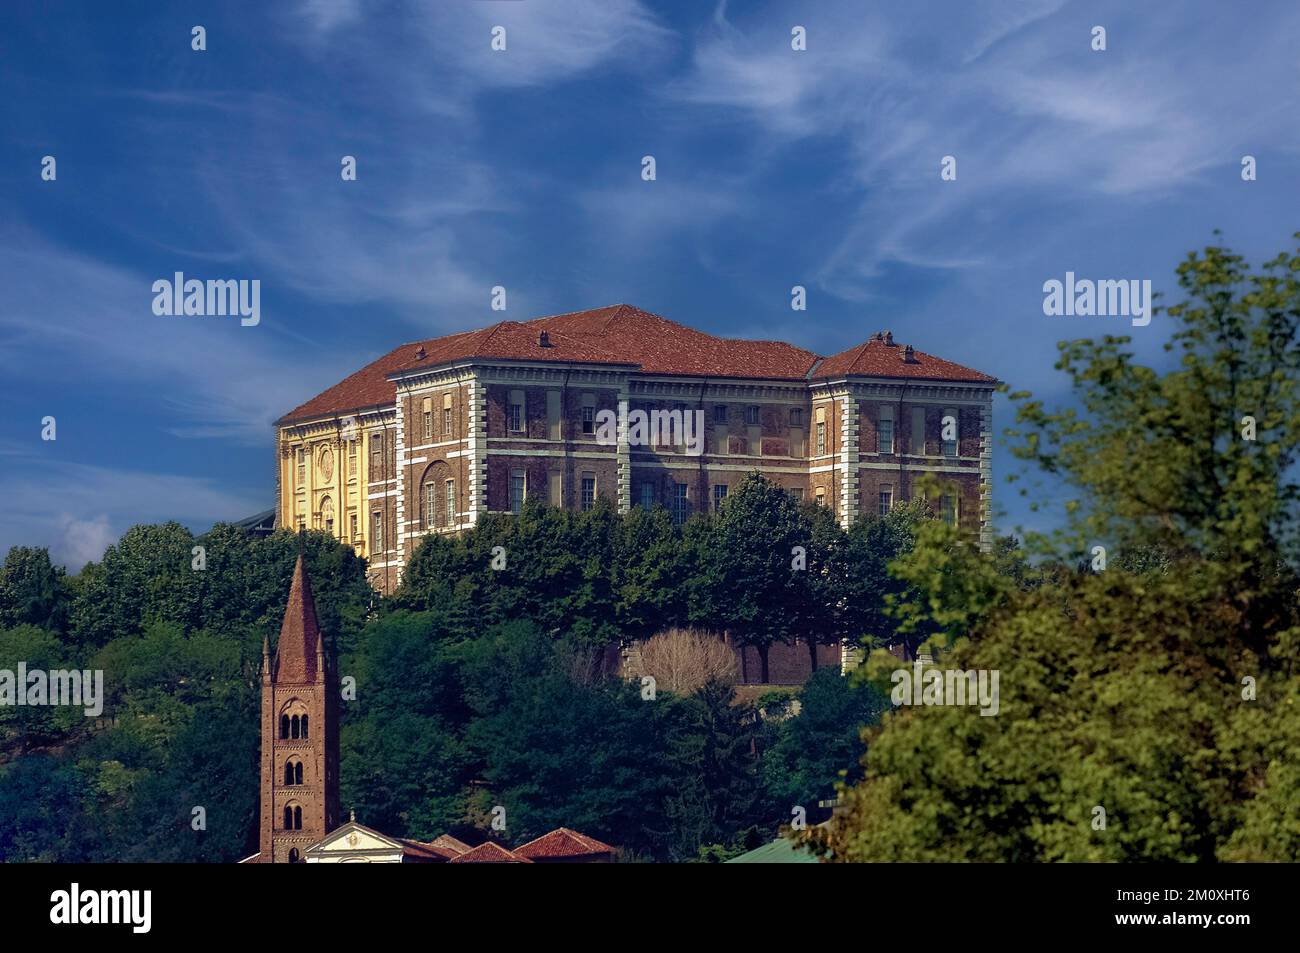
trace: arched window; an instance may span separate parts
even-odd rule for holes
[[[321,512],[325,531],[332,535],[334,527],[334,505],[330,496],[324,496],[321,501]]]
[[[301,717],[301,736],[304,740],[308,738],[308,715],[304,713]]]
[[[280,721],[280,739],[288,739],[290,734],[290,720],[288,714],[282,714]]]
[[[293,829],[293,810],[288,804],[284,808],[283,829],[288,830]]]
[[[299,738],[300,724],[298,714],[291,717],[291,738],[295,739]]]
[[[302,828],[302,808],[296,805],[293,809],[293,830],[299,830]]]
[[[294,766],[294,784],[301,785],[303,782],[303,766],[301,761],[297,761]]]
[[[287,761],[285,764],[284,777],[284,784],[289,785],[294,784],[294,767],[292,761]]]
[[[300,854],[298,848],[291,848],[289,854],[289,863],[298,863],[300,859]]]

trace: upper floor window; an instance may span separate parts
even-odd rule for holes
[[[892,510],[893,502],[893,494],[892,487],[884,486],[880,488],[878,495],[878,515],[885,516]]]
[[[357,441],[354,439],[348,441],[348,477],[356,477],[357,459]]]
[[[522,390],[512,390],[510,394],[508,410],[508,431],[513,432],[525,432],[525,396]]]
[[[713,408],[713,417],[714,423],[721,424],[727,423],[728,417],[728,409],[726,404],[715,404]]]
[[[291,758],[284,764],[284,785],[299,785],[303,784],[303,766],[301,760],[296,758]]]
[[[370,436],[370,480],[374,480],[378,478],[382,470],[383,450],[383,432],[376,432]]]
[[[594,505],[596,494],[596,479],[594,474],[590,473],[583,473],[581,480],[581,508],[584,510],[591,510]]]
[[[595,406],[583,406],[581,411],[582,417],[581,421],[583,434],[594,434],[595,427],[594,423],[595,413]]]
[[[757,406],[746,406],[746,424],[752,426],[760,425],[760,408]]]
[[[959,418],[957,409],[951,408],[945,408],[943,412],[944,417],[941,423],[942,449],[943,456],[958,456],[958,424]],[[948,439],[949,435],[953,439]]]
[[[789,415],[789,426],[794,427],[803,427],[803,408],[790,408]]]
[[[334,505],[330,496],[324,496],[321,502],[321,514],[324,528],[327,533],[333,534],[334,530]]]
[[[423,413],[423,436],[425,441],[431,441],[433,436],[432,410],[425,410]]]
[[[385,548],[384,541],[384,524],[382,511],[375,510],[372,514],[372,521],[370,545],[372,553],[376,553],[383,552]]]
[[[304,485],[306,481],[306,450],[300,447],[297,451],[297,480],[300,485]]]
[[[456,515],[457,506],[455,480],[446,480],[444,488],[445,496],[444,521],[446,526],[453,526],[456,521]]]
[[[894,423],[892,417],[882,416],[879,421],[878,438],[878,452],[882,454],[892,454],[894,451]]]
[[[714,512],[721,512],[722,505],[728,494],[728,485],[724,484],[715,484],[713,487],[713,496]]]
[[[451,407],[443,407],[443,437],[452,437],[452,427],[453,419]]]
[[[823,455],[827,452],[826,429],[826,425],[824,421],[818,421],[816,425],[816,454]]]

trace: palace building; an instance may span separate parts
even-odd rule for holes
[[[589,507],[603,497],[619,508],[664,505],[678,521],[701,509],[716,508],[747,474],[757,470],[792,493],[831,507],[843,525],[913,497],[915,480],[924,475],[939,481],[941,512],[986,546],[991,543],[991,410],[996,378],[904,345],[887,332],[826,358],[786,343],[719,338],[625,304],[522,321],[504,321],[482,329],[403,345],[287,413],[278,421],[277,522],[281,527],[322,529],[349,543],[368,561],[371,582],[384,593],[399,585],[403,567],[425,534],[462,532],[488,511],[516,511],[531,497],[564,507]],[[600,420],[629,411],[689,414],[704,425],[699,445],[637,440],[622,426],[614,439],[602,439]]]

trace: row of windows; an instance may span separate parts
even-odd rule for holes
[[[289,716],[288,714],[282,714],[280,720],[280,739],[307,739],[309,718],[307,714]]]

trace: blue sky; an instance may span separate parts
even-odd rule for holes
[[[1045,317],[1042,283],[1070,271],[1097,278],[1148,278],[1169,292],[1176,263],[1222,228],[1224,241],[1256,262],[1284,248],[1300,225],[1300,7],[1292,3],[872,2],[677,3],[630,0],[442,0],[438,2],[14,3],[0,7],[0,543],[43,545],[74,570],[134,523],[178,519],[198,529],[271,506],[275,465],[271,420],[396,344],[490,323],[625,301],[720,335],[784,339],[829,355],[879,331],[1051,397],[1063,398],[1054,342],[1126,330],[1127,319]],[[260,279],[262,322],[153,315],[151,283],[179,271],[190,277]],[[1003,527],[1036,519],[1000,484]],[[1134,332],[1140,352],[1159,360],[1160,318]],[[508,288],[508,313],[489,310],[492,285]],[[790,311],[792,285],[808,287],[808,312]],[[340,179],[341,155],[357,157],[358,181]],[[942,156],[957,157],[957,181],[940,181]],[[656,157],[658,181],[641,181],[641,156]],[[792,26],[807,28],[807,52],[790,50]],[[1241,181],[1244,154],[1258,159],[1258,181]],[[57,180],[41,181],[42,156],[56,156]],[[44,416],[57,418],[57,441],[39,439]],[[1090,49],[1093,26],[1107,28],[1107,51]],[[506,27],[507,51],[490,50],[494,25]],[[193,25],[206,27],[207,51],[191,50]],[[1000,400],[994,423],[1011,422]]]

